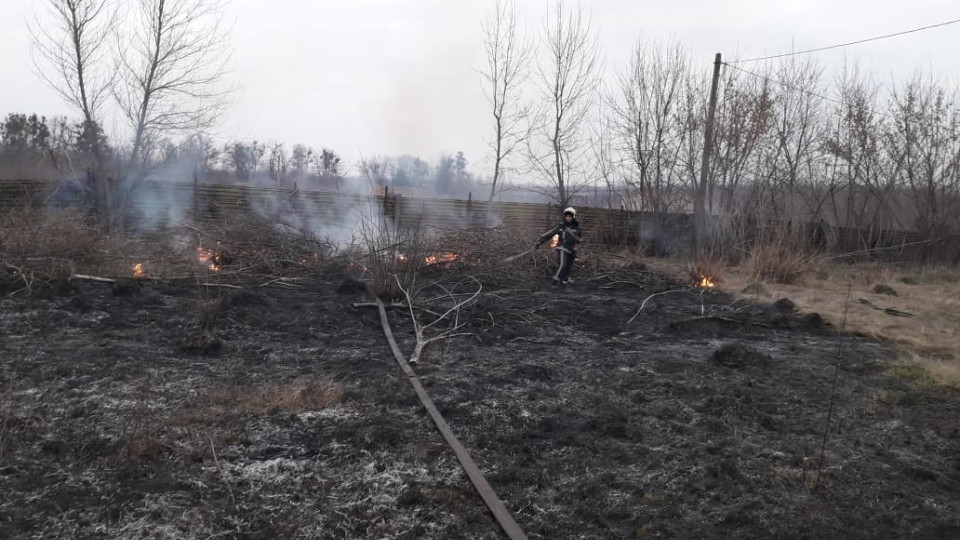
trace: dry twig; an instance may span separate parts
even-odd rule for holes
[[[87,275],[79,274],[74,274],[70,276],[69,281],[78,280],[99,282],[106,283],[116,283],[116,279],[96,276]]]
[[[675,289],[671,290],[665,291],[653,294],[649,296],[643,301],[638,309],[634,315],[628,320],[626,324],[629,325],[642,311],[649,300],[655,297],[675,292],[684,292],[688,289]]]
[[[461,301],[456,301],[456,296],[452,290],[445,289],[449,296],[454,302],[453,306],[430,323],[423,325],[418,321],[414,312],[413,302],[409,291],[402,286],[398,277],[394,276],[399,289],[407,300],[407,305],[414,327],[417,342],[413,351],[408,360],[412,365],[418,363],[426,345],[443,339],[471,335],[471,333],[460,333],[456,331],[466,326],[467,322],[460,322],[460,311],[462,307],[476,300],[482,290],[482,284],[474,277],[469,278],[477,284],[477,290],[466,299]],[[453,315],[453,320],[450,328],[438,335],[430,338],[425,338],[424,331],[434,326],[441,321]]]

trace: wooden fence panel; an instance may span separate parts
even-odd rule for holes
[[[407,228],[460,229],[485,226],[487,218],[487,201],[416,198],[393,195],[370,196],[338,192],[272,188],[247,185],[147,181],[130,190],[113,181],[114,203],[125,214],[124,225],[132,227],[171,225],[188,215],[209,219],[221,218],[230,210],[254,210],[261,214],[297,218],[320,227],[355,228],[360,219],[383,215],[396,226]],[[588,242],[614,247],[652,247],[656,253],[676,252],[689,244],[692,237],[692,220],[689,214],[658,215],[615,209],[580,207],[577,212]],[[894,256],[929,259],[934,255],[960,258],[960,237],[954,235],[924,243],[918,232],[897,230],[869,231],[826,227],[832,251],[844,252],[879,249]],[[85,199],[83,181],[0,180],[0,211],[25,204],[66,207],[81,206]],[[562,220],[560,207],[550,204],[495,202],[489,210],[494,223],[525,234],[539,234]]]

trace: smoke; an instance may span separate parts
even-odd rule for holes
[[[125,228],[136,232],[147,233],[178,226],[184,224],[196,201],[195,194],[188,180],[193,178],[199,163],[195,158],[179,158],[168,161],[158,168],[143,181],[133,178],[126,178],[121,181],[115,196],[114,206],[124,217]]]

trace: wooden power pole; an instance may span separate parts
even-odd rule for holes
[[[715,58],[704,136],[704,146],[701,166],[700,179],[695,198],[695,228],[694,233],[695,249],[699,248],[700,242],[706,223],[707,210],[706,199],[708,182],[710,158],[713,142],[713,136],[719,79],[722,62],[721,53],[717,52]],[[694,255],[699,257],[699,252]]]

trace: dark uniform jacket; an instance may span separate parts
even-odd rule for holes
[[[556,235],[559,235],[559,239],[555,249],[564,251],[568,253],[575,253],[582,241],[582,233],[579,222],[574,218],[570,223],[562,222],[539,237],[537,244],[539,246],[547,242]]]

